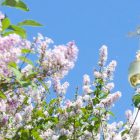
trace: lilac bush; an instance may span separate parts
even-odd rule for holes
[[[10,32],[6,30],[11,26],[8,19],[0,12],[0,91],[0,139],[3,140],[101,140],[99,139],[108,140],[140,140],[140,127],[137,122],[134,122],[134,117],[131,110],[125,111],[127,122],[117,122],[109,123],[110,117],[115,115],[110,111],[116,101],[121,97],[121,91],[111,92],[115,85],[112,81],[113,79],[113,74],[118,63],[114,60],[107,64],[106,64],[108,53],[107,46],[103,45],[99,51],[99,55],[98,68],[93,70],[93,78],[86,74],[83,77],[83,84],[81,95],[77,89],[74,100],[67,100],[65,97],[69,83],[67,82],[61,83],[61,81],[74,66],[78,55],[78,49],[74,41],[70,42],[65,45],[53,45],[53,40],[40,34],[30,42],[16,31]],[[56,98],[50,100],[52,89],[56,94]],[[33,56],[37,59],[35,61],[31,60]],[[4,27],[6,22],[8,22],[8,26]],[[139,88],[135,92],[140,93]],[[138,102],[136,106],[139,111]],[[133,99],[137,101],[137,98]]]

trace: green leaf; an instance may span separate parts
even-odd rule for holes
[[[34,130],[32,130],[32,136],[37,140],[43,140],[40,136],[38,132]]]
[[[8,65],[11,67],[15,68],[16,70],[17,68],[17,64],[14,62],[10,62]]]
[[[8,64],[9,69],[12,70],[12,71],[15,75],[16,76],[16,80],[20,83],[21,77],[22,79],[22,74],[18,68],[17,66],[16,68],[16,64],[13,62],[12,62]]]
[[[32,50],[28,49],[25,48],[20,51],[24,54],[31,53],[31,51]]]
[[[57,99],[52,99],[49,104],[50,105],[52,105],[56,103]]]
[[[21,81],[19,82],[22,86],[23,87],[29,87],[27,86],[31,85],[31,81]]]
[[[17,24],[19,26],[43,26],[41,24],[36,21],[32,20],[25,20]]]
[[[65,135],[61,135],[63,136],[60,136],[58,140],[67,140],[67,136]]]
[[[1,91],[0,92],[0,98],[5,99],[7,98],[5,94]]]
[[[5,0],[2,4],[2,5],[12,7],[16,7],[14,8],[20,9],[24,11],[29,11],[29,9],[25,3],[23,1],[19,0]]]
[[[140,105],[140,94],[138,93],[134,95],[132,99],[134,106],[138,108]]]
[[[30,130],[25,130],[27,129],[21,131],[21,139],[19,140],[26,140],[31,139],[31,137],[29,131]]]
[[[31,70],[31,72],[27,77],[27,79],[31,80],[31,79],[35,78],[38,73],[36,72],[32,72]]]
[[[44,114],[42,110],[34,110],[34,117],[38,117],[36,118],[41,117],[43,118],[44,116]]]
[[[115,117],[114,113],[110,111],[107,111],[107,113],[114,117]]]
[[[81,109],[84,115],[85,114],[87,113],[87,109],[83,108],[81,108]]]
[[[2,31],[6,30],[10,25],[10,19],[8,18],[4,18],[2,21]]]
[[[95,121],[94,126],[95,133],[96,132],[98,132],[100,128],[101,122],[99,121]]]
[[[10,69],[12,70],[18,80],[20,80],[22,78],[22,74],[19,70],[12,67]]]
[[[19,59],[28,64],[33,65],[33,62],[27,58],[23,56],[20,56]]]
[[[129,132],[129,130],[125,129],[127,130],[125,130],[121,132],[121,136],[125,135],[123,134],[128,134]]]
[[[26,31],[22,28],[18,26],[14,25],[10,25],[8,29],[15,31],[13,32],[19,35],[23,38],[26,38]]]
[[[94,97],[96,98],[92,99],[93,103],[93,105],[99,104],[100,103],[100,99],[98,97]]]
[[[100,119],[98,117],[94,117],[93,116],[92,121],[98,121]]]

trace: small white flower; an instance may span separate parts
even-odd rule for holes
[[[83,100],[88,101],[90,100],[90,96],[88,95],[84,95],[83,98]]]
[[[17,122],[21,122],[22,121],[22,117],[20,113],[16,113],[15,115],[15,119]]]

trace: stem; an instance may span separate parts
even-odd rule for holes
[[[92,139],[94,140],[93,130],[92,133]]]
[[[135,117],[133,122],[128,132],[128,135],[132,129],[132,127],[133,127],[138,116],[138,114],[140,110],[140,109],[139,107]]]
[[[75,130],[76,132],[75,123],[75,117],[74,119],[74,140],[76,140],[76,135]]]
[[[104,129],[103,128],[102,119],[101,122],[101,128],[103,140],[105,140]]]

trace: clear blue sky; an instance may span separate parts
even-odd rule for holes
[[[75,67],[69,74],[66,78],[70,83],[71,85],[66,96],[71,99],[74,95],[75,86],[79,86],[82,85],[82,77],[85,73],[93,75],[93,68],[97,67],[98,55],[98,51],[101,45],[105,44],[108,46],[109,54],[109,60],[115,59],[118,63],[117,69],[116,69],[114,81],[116,86],[114,91],[119,90],[122,92],[122,98],[118,101],[113,109],[117,116],[116,120],[124,119],[124,111],[127,109],[132,108],[131,103],[131,98],[134,91],[129,85],[127,76],[129,64],[134,59],[136,50],[138,49],[138,40],[135,38],[128,38],[127,33],[134,30],[140,23],[140,1],[138,0],[128,1],[130,0],[119,0],[115,1],[111,0],[24,0],[30,8],[30,12],[26,13],[19,10],[15,10],[10,8],[1,7],[0,9],[5,13],[12,19],[13,23],[16,23],[24,19],[34,19],[42,23],[45,27],[37,28],[27,28],[28,32],[28,38],[30,39],[34,36],[36,36],[38,32],[42,33],[46,36],[53,38],[56,44],[63,44],[69,42],[67,41],[75,40],[79,48],[79,55],[78,60]]]

